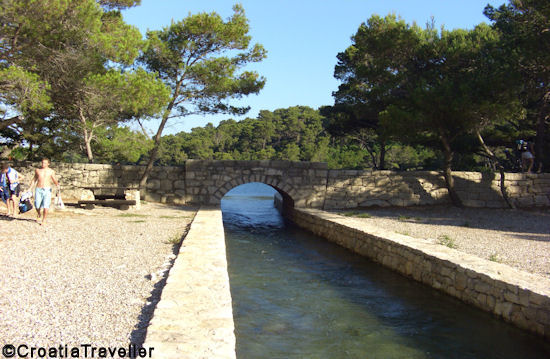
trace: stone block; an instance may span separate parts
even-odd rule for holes
[[[146,185],[147,189],[157,190],[161,188],[161,181],[159,180],[151,179],[153,180],[148,180]]]
[[[95,198],[93,192],[90,190],[83,189],[85,190],[81,190],[80,195],[80,200],[95,200]]]
[[[404,200],[403,200],[399,198],[391,198],[389,201],[389,203],[393,206],[398,206],[403,207],[405,205]]]
[[[455,286],[458,291],[462,291],[467,287],[468,283],[468,279],[465,273],[457,273],[456,276],[455,282]]]
[[[372,200],[367,200],[359,203],[359,206],[362,207],[370,207],[374,206],[383,207],[389,207],[390,205],[391,204],[386,201],[377,199],[370,199]]]
[[[494,309],[495,313],[496,314],[505,318],[505,319],[509,319],[511,315],[513,308],[513,304],[508,302],[497,302]]]
[[[181,180],[178,180],[174,182],[174,188],[177,189],[184,189],[185,187],[185,181]]]
[[[536,195],[534,198],[534,202],[535,206],[550,206],[550,201],[547,195]]]

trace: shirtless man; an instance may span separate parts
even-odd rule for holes
[[[58,192],[60,187],[55,175],[55,171],[48,167],[50,163],[48,159],[44,158],[41,163],[41,168],[35,170],[35,174],[30,188],[36,186],[35,197],[35,207],[38,214],[37,222],[43,225],[46,219],[47,213],[51,203],[51,196],[52,188],[51,190],[52,181],[57,186]],[[43,212],[41,216],[40,209],[43,208]],[[40,223],[40,216],[42,219]]]

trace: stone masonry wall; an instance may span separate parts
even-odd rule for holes
[[[330,170],[328,174],[326,196],[324,208],[329,209],[366,207],[375,206],[396,206],[429,205],[449,203],[448,195],[443,175],[438,172],[419,171],[411,172],[339,170]],[[471,172],[453,172],[457,192],[466,207],[476,207],[503,208],[507,205],[502,198],[500,190],[500,174]],[[550,174],[537,174],[507,173],[505,177],[505,184],[510,198],[519,207],[550,206]]]
[[[279,191],[287,203],[291,202],[297,207],[333,209],[378,206],[400,206],[444,204],[450,202],[443,177],[439,172],[418,171],[412,172],[341,170],[328,170],[326,163],[275,161],[215,161],[187,160],[183,166],[154,167],[147,183],[147,193],[142,193],[141,198],[149,201],[180,204],[218,204],[223,196],[232,188],[245,183],[260,182],[270,185]],[[89,199],[91,192],[82,188],[92,186],[137,186],[145,166],[52,163],[52,167],[57,173],[62,186],[64,198],[72,200]],[[507,207],[500,194],[500,175],[471,172],[454,172],[455,183],[458,194],[466,206],[499,208]],[[550,206],[550,174],[534,174],[508,173],[506,177],[506,185],[510,197],[518,207]],[[37,163],[24,162],[12,165],[28,177],[22,183],[29,183]]]
[[[50,167],[56,171],[56,176],[60,183],[64,200],[74,201],[82,199],[90,199],[92,192],[82,187],[98,187],[102,186],[117,187],[126,186],[137,187],[145,166],[121,165],[52,163]],[[143,199],[156,202],[184,204],[184,189],[185,167],[164,166],[154,167],[146,185],[148,189],[147,195]],[[22,182],[24,190],[28,187],[34,174],[34,169],[39,167],[40,163],[22,162],[11,164],[14,168],[22,173],[26,177]]]
[[[284,214],[299,226],[398,272],[484,310],[492,313],[521,328],[538,334],[550,339],[550,280],[544,277],[520,271],[507,265],[490,261],[436,244],[430,243],[370,226],[347,217],[314,209],[295,209]]]

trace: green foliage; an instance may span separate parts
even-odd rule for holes
[[[133,164],[138,163],[144,158],[153,146],[153,141],[143,134],[132,130],[127,127],[112,126],[107,128],[101,128],[97,130],[97,140],[94,144],[94,152],[96,155],[97,162]]]
[[[458,248],[454,240],[454,239],[447,235],[442,235],[438,237],[438,243],[442,245],[444,245],[452,249],[454,249]]]
[[[222,121],[216,128],[211,124],[201,127],[193,128],[190,133],[181,132],[175,135],[164,136],[161,141],[159,156],[159,164],[178,164],[188,158],[195,159],[228,159],[241,160],[276,159],[298,161],[325,161],[330,151],[329,144],[329,138],[323,127],[323,118],[319,112],[308,107],[297,106],[286,109],[280,109],[273,111],[261,111],[256,119],[248,118],[239,122],[232,120]]]
[[[438,160],[436,152],[432,149],[417,145],[417,146],[402,145],[398,143],[390,145],[387,151],[386,156],[387,168],[395,170],[407,170],[430,169],[438,166],[433,164]]]
[[[346,168],[351,169],[360,169],[368,167],[365,162],[367,155],[366,151],[362,150],[355,144],[350,144],[348,145],[337,145],[328,149],[328,153],[327,162],[330,169]]]
[[[368,151],[360,148],[351,138],[332,138],[326,131],[326,119],[319,112],[308,107],[298,106],[274,111],[261,111],[256,119],[248,118],[239,122],[232,120],[221,121],[217,127],[210,124],[192,129],[190,133],[181,132],[177,134],[162,137],[157,163],[165,165],[172,164],[182,164],[186,159],[231,160],[266,160],[273,159],[297,161],[324,161],[328,163],[329,168],[350,168],[359,169],[372,168]],[[388,162],[393,168],[401,170],[432,168],[435,155],[433,151],[420,146],[414,147],[392,143],[388,155]]]
[[[98,2],[104,7],[108,9],[121,9],[119,10],[125,9],[139,5],[141,2],[141,0],[99,0]]]
[[[18,107],[19,112],[34,111],[48,111],[51,107],[50,99],[47,93],[49,89],[49,85],[43,82],[38,75],[27,71],[17,65],[4,68],[0,68],[0,102],[10,107]],[[1,128],[7,123],[4,119],[0,124]],[[0,115],[4,116],[3,109]]]
[[[521,103],[525,112],[524,127],[536,132],[535,147],[535,156],[539,170],[542,163],[546,169],[550,166],[550,156],[546,156],[550,149],[548,118],[550,114],[550,3],[546,0],[512,0],[498,8],[488,5],[485,9],[485,14],[493,23],[493,27],[500,35],[499,47],[505,55],[503,57],[507,72],[507,79],[511,75],[519,76],[514,87],[518,93],[517,98]]]
[[[335,77],[342,82],[337,91],[333,93],[335,100],[335,105],[331,108],[324,109],[330,120],[329,130],[333,135],[347,136],[355,139],[360,147],[366,149],[370,154],[374,168],[385,169],[385,147],[388,138],[384,127],[380,126],[380,113],[385,110],[400,95],[400,89],[404,80],[404,69],[412,56],[419,41],[418,35],[419,29],[415,26],[410,26],[392,14],[383,18],[374,15],[365,23],[360,26],[357,32],[352,38],[353,44],[343,52],[338,54],[338,63],[335,68]]]
[[[155,144],[149,155],[149,161],[140,181],[140,186],[145,186],[146,180],[159,153],[162,133],[169,117],[200,113],[218,113],[243,114],[248,111],[249,107],[235,107],[229,104],[230,100],[259,92],[265,84],[265,79],[260,77],[256,72],[242,70],[247,64],[262,61],[266,56],[266,52],[260,44],[250,45],[251,38],[248,34],[249,26],[243,7],[235,4],[233,15],[225,21],[216,12],[191,15],[159,31],[147,31],[147,45],[140,59],[149,71],[156,73],[159,77],[171,90],[170,100],[165,108],[156,134],[154,138]],[[204,152],[199,148],[200,156],[211,157],[213,153]]]
[[[107,0],[98,2],[91,0],[6,0],[1,3],[0,14],[3,25],[0,29],[0,69],[2,76],[0,82],[0,102],[6,105],[10,114],[0,121],[0,131],[8,127],[13,131],[7,135],[14,147],[26,142],[31,146],[29,153],[32,153],[33,130],[39,129],[42,136],[50,135],[47,141],[51,148],[63,149],[58,144],[72,142],[72,151],[85,150],[89,161],[93,160],[91,145],[97,128],[138,117],[155,115],[167,102],[169,92],[155,76],[142,70],[124,71],[124,67],[133,64],[143,44],[142,37],[138,29],[125,23],[119,10],[139,4],[139,1],[123,0]],[[58,138],[60,128],[66,131]],[[81,136],[79,141],[74,135]]]

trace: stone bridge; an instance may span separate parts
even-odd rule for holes
[[[229,190],[239,185],[252,182],[261,182],[274,188],[282,195],[285,205],[299,207],[332,209],[377,206],[397,206],[428,205],[448,203],[449,199],[443,176],[440,172],[426,171],[397,172],[393,171],[345,170],[328,169],[327,163],[277,161],[187,160],[182,166],[155,166],[147,183],[146,193],[142,193],[142,198],[148,201],[165,203],[203,205],[216,205]],[[97,186],[137,186],[145,166],[123,165],[52,163],[63,188],[63,194],[66,199],[83,199],[88,195],[82,187]],[[477,207],[506,207],[501,195],[499,184],[500,174],[471,172],[454,172],[455,184],[458,193],[466,206]],[[510,197],[519,207],[550,206],[550,174],[536,174],[508,173],[506,177],[506,186]],[[14,168],[31,178],[33,169],[38,163],[13,163]]]
[[[219,204],[223,196],[234,187],[251,182],[258,182],[266,184],[277,190],[282,196],[285,203],[299,207],[322,208],[324,203],[328,171],[327,163],[276,161],[206,161],[192,160],[186,162],[185,171],[185,203]]]

